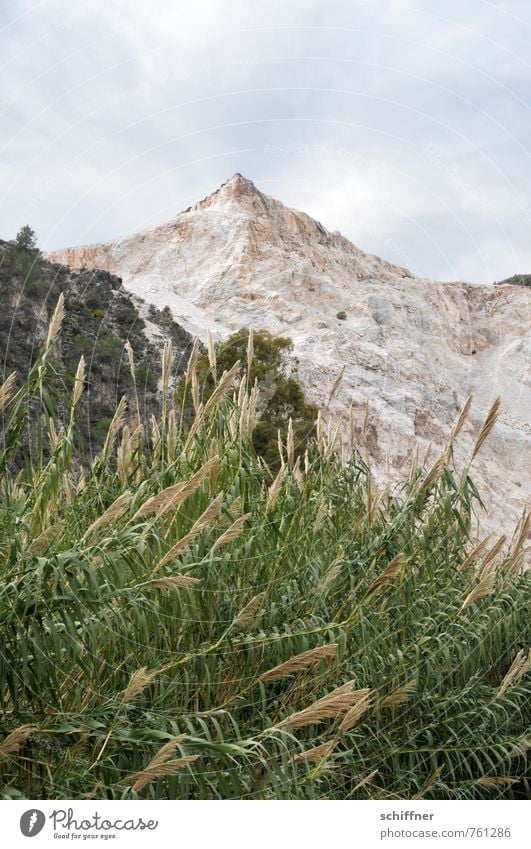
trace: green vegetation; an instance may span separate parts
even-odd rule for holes
[[[157,388],[157,377],[151,368],[148,363],[142,363],[135,369],[135,377],[138,387],[144,391],[147,390],[153,393]]]
[[[255,450],[273,470],[277,470],[280,464],[278,448],[278,433],[284,442],[287,438],[288,424],[291,419],[296,457],[304,452],[309,440],[315,435],[315,423],[317,416],[317,407],[308,403],[300,384],[287,373],[286,354],[294,348],[291,339],[284,337],[274,337],[264,329],[250,334],[247,329],[242,329],[200,356],[197,362],[197,392],[196,403],[207,403],[216,385],[215,375],[232,369],[236,362],[249,363],[246,380],[247,389],[256,386],[260,394],[257,410],[260,415],[254,426],[252,437]],[[188,419],[193,415],[193,388],[182,379],[177,389],[176,400],[179,405],[185,404]]]
[[[342,310],[336,314],[336,318],[340,320],[345,320],[347,319],[347,315],[346,311]]]
[[[15,239],[15,244],[20,250],[31,251],[35,250],[37,247],[37,238],[34,230],[28,225],[24,225],[18,232]]]
[[[509,284],[522,286],[529,287],[531,286],[531,274],[516,274],[511,277],[499,282],[502,284]]]
[[[112,418],[117,400],[125,393],[131,406],[146,423],[151,415],[160,413],[160,403],[157,391],[160,369],[160,353],[143,332],[144,324],[136,305],[122,287],[120,279],[102,271],[76,271],[47,262],[39,253],[0,240],[0,288],[3,302],[10,307],[0,312],[0,351],[2,355],[2,373],[17,371],[17,388],[24,374],[31,368],[46,337],[48,323],[59,295],[65,295],[65,316],[61,339],[53,354],[54,371],[48,389],[50,397],[64,398],[72,388],[72,381],[80,356],[84,355],[86,366],[86,388],[77,411],[76,424],[76,452],[84,450],[88,456],[102,448],[105,432],[101,423]],[[153,308],[150,319],[173,339],[177,352],[177,370],[183,371],[192,341],[190,336],[169,317]],[[31,429],[25,425],[26,439],[21,441],[14,465],[20,468],[25,461],[23,454],[28,445],[38,451],[39,441],[31,438]],[[56,405],[57,427],[67,426],[64,402]],[[34,403],[27,418],[39,413]],[[128,360],[127,345],[131,348],[133,363]]]
[[[13,243],[12,258],[12,263],[18,275],[24,278],[28,290],[34,295],[40,292],[41,281],[38,278],[38,266],[39,252],[37,248],[37,240],[36,235],[32,228],[28,225],[24,225],[18,232]]]
[[[170,400],[171,349],[166,345],[162,367],[163,414],[146,430],[131,423],[122,400],[107,430],[103,448],[88,466],[76,453],[75,422],[84,383],[83,363],[79,364],[70,399],[63,395],[68,421],[63,431],[48,420],[47,387],[52,378],[61,314],[53,316],[45,345],[18,391],[11,377],[0,389],[5,424],[0,455],[0,642],[0,785],[2,798],[298,798],[524,798],[529,789],[526,768],[530,661],[529,574],[521,568],[527,525],[522,521],[512,544],[472,541],[469,528],[478,497],[466,466],[461,472],[453,467],[452,438],[443,457],[428,471],[417,468],[394,494],[378,492],[356,449],[345,463],[319,426],[313,449],[297,462],[291,427],[282,448],[283,463],[274,480],[252,446],[258,396],[246,376],[235,390],[239,366],[222,375],[218,361],[216,385],[185,430]],[[30,403],[38,405],[52,451],[48,460],[42,453],[16,478],[6,470],[19,442]],[[197,348],[188,364],[185,392],[198,384]],[[476,441],[478,451],[496,419],[494,408]]]

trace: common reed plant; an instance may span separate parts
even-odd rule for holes
[[[55,425],[47,393],[62,316],[60,303],[44,348],[18,392],[9,376],[0,391],[4,429],[0,449],[0,791],[3,798],[321,799],[524,798],[528,793],[530,662],[529,572],[524,571],[526,517],[515,534],[493,545],[471,537],[472,519],[479,497],[468,471],[455,470],[451,450],[428,470],[416,465],[402,487],[379,494],[355,444],[344,460],[340,433],[320,420],[317,438],[294,463],[293,430],[280,450],[280,469],[272,473],[253,450],[252,427],[257,418],[257,389],[246,380],[245,364],[222,374],[210,344],[210,364],[216,387],[204,405],[198,398],[194,422],[186,421],[167,393],[173,361],[170,346],[164,349],[165,398],[161,417],[145,429],[121,400],[101,452],[88,460],[76,443],[75,422],[86,368],[81,363],[74,382],[69,428]],[[43,450],[23,469],[10,463],[28,426],[39,429]],[[495,423],[496,407],[478,436],[473,453],[480,450]],[[194,387],[196,354],[190,359],[186,380]],[[462,426],[460,419],[451,435],[452,443]]]

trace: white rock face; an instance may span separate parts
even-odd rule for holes
[[[489,511],[481,526],[511,532],[530,492],[531,451],[530,290],[514,285],[482,286],[463,283],[434,283],[364,252],[338,233],[331,233],[315,220],[259,192],[252,182],[237,174],[221,188],[169,222],[114,242],[66,249],[49,254],[48,259],[74,267],[101,268],[122,276],[125,288],[160,307],[169,306],[177,323],[204,339],[208,328],[219,339],[242,327],[264,328],[293,338],[299,377],[310,399],[325,408],[330,389],[342,366],[346,366],[342,383],[330,406],[331,412],[345,418],[352,403],[357,439],[365,442],[378,480],[394,479],[409,468],[416,445],[421,455],[432,445],[430,457],[433,461],[469,393],[474,395],[472,414],[459,440],[458,460],[466,457],[491,402],[500,394],[503,413],[492,435],[473,465],[472,475],[486,499]],[[369,406],[367,425],[362,435],[366,402]],[[346,311],[346,321],[335,317],[339,311]]]

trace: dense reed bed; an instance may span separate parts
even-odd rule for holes
[[[80,363],[70,398],[70,421],[62,430],[53,422],[47,388],[60,335],[61,307],[59,303],[44,350],[17,393],[9,377],[0,391],[4,428],[0,459],[0,710],[0,783],[2,798],[271,798],[306,799],[523,798],[527,795],[526,761],[529,733],[529,573],[522,570],[527,520],[505,539],[471,540],[471,518],[479,498],[466,468],[453,468],[452,448],[467,411],[455,425],[444,455],[427,469],[414,466],[408,479],[393,492],[379,492],[355,445],[347,451],[319,421],[317,438],[302,455],[289,429],[279,473],[273,477],[251,448],[258,393],[246,380],[247,362],[218,377],[216,390],[202,403],[193,353],[186,373],[195,403],[195,420],[184,429],[171,394],[172,352],[168,344],[163,352],[162,415],[146,429],[120,401],[101,453],[87,462],[76,442],[76,407],[84,387],[84,362]],[[16,473],[11,464],[27,427],[43,430],[40,458]],[[478,436],[475,450],[480,450],[496,420],[496,406]],[[215,350],[209,346],[214,373]]]

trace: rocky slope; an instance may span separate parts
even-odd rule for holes
[[[176,354],[176,375],[185,369],[192,339],[189,334],[168,316],[125,291],[120,278],[105,271],[76,271],[46,261],[36,253],[18,250],[14,244],[0,240],[0,292],[4,309],[0,315],[0,380],[15,370],[19,383],[35,360],[45,340],[50,319],[61,291],[65,299],[65,316],[54,366],[56,370],[56,390],[64,387],[70,392],[79,357],[84,354],[87,370],[85,391],[81,399],[79,423],[84,445],[89,455],[99,450],[120,397],[124,394],[128,397],[131,416],[136,409],[133,381],[123,347],[128,339],[133,349],[136,367],[135,374],[141,415],[146,419],[159,408],[158,384],[163,340],[172,338]],[[31,442],[35,431],[29,416],[26,448]],[[60,422],[65,423],[66,410],[58,408],[57,413]],[[64,404],[64,394],[58,391],[54,393],[58,404]],[[0,440],[3,422],[0,418]]]
[[[66,249],[49,255],[52,261],[76,268],[102,269],[122,277],[126,289],[160,308],[169,306],[176,321],[203,339],[208,327],[218,339],[241,327],[264,328],[293,337],[299,376],[311,399],[326,408],[330,387],[344,365],[343,381],[331,404],[331,411],[344,417],[352,403],[357,440],[369,450],[377,476],[382,481],[408,468],[416,445],[435,456],[468,394],[475,396],[472,414],[461,440],[461,453],[465,455],[491,402],[500,394],[504,411],[489,442],[475,463],[476,475],[490,507],[485,526],[510,528],[524,507],[531,480],[524,463],[530,457],[531,381],[529,369],[531,300],[529,289],[511,284],[478,286],[464,283],[434,283],[362,251],[337,232],[333,234],[306,214],[290,209],[259,191],[252,182],[237,174],[212,194],[169,222],[129,237],[104,244]]]

